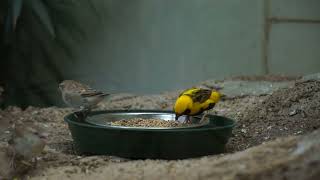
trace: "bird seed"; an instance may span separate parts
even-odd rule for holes
[[[111,122],[111,125],[115,126],[119,126],[136,127],[185,127],[189,125],[190,124],[181,123],[176,121],[170,120],[169,121],[158,119],[148,119],[138,118],[135,118],[131,119],[126,119],[113,122]]]

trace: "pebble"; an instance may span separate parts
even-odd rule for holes
[[[289,115],[289,116],[293,116],[297,114],[297,110],[294,110],[290,112]]]
[[[242,134],[243,133],[247,133],[247,130],[245,129],[241,129]]]

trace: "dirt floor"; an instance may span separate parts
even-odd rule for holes
[[[40,108],[30,107],[25,110],[15,107],[10,107],[0,111],[0,120],[6,124],[19,123],[23,124],[34,123],[44,128],[49,134],[47,145],[41,157],[39,157],[37,167],[25,175],[37,179],[59,179],[68,177],[72,179],[99,179],[104,177],[108,179],[143,179],[148,178],[161,179],[246,179],[247,175],[236,176],[222,175],[230,170],[231,164],[237,160],[239,154],[234,152],[246,153],[250,155],[242,159],[249,163],[255,155],[263,164],[264,154],[260,152],[255,154],[258,150],[252,147],[262,144],[263,151],[269,154],[277,149],[273,156],[282,156],[287,153],[290,148],[294,146],[300,136],[311,132],[320,128],[320,81],[308,80],[310,81],[297,81],[294,86],[278,90],[270,95],[244,96],[233,98],[220,102],[210,113],[216,114],[236,119],[237,123],[227,147],[227,152],[224,154],[187,160],[172,161],[156,160],[131,160],[108,156],[93,156],[89,157],[79,156],[73,151],[72,140],[68,128],[62,117],[70,113],[71,109],[51,107],[47,108]],[[112,97],[109,103],[101,105],[100,109],[171,109],[178,92],[172,92],[156,96],[144,96],[124,95]],[[0,137],[0,147],[4,147],[10,135],[10,128],[4,130]],[[281,81],[293,80],[284,77]],[[280,145],[275,142],[287,142]],[[239,170],[247,167],[238,166]],[[248,78],[245,80],[258,80]],[[276,81],[274,77],[270,81]],[[278,139],[280,137],[287,139]]]
[[[299,82],[292,88],[278,90],[269,96],[261,98],[261,102],[252,107],[240,117],[238,117],[238,124],[234,131],[234,137],[232,137],[229,143],[229,147],[231,151],[237,151],[245,149],[279,137],[293,135],[305,134],[319,128],[320,126],[320,81],[307,81],[305,82]]]

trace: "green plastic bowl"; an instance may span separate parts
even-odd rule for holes
[[[74,113],[65,116],[65,121],[67,122],[73,138],[76,151],[81,154],[112,155],[126,158],[137,159],[181,159],[197,157],[207,155],[222,153],[225,151],[225,146],[232,133],[232,130],[235,125],[235,121],[226,117],[211,115],[206,115],[210,122],[200,127],[182,128],[162,128],[158,129],[148,128],[128,128],[109,126],[102,126],[86,122],[77,118]],[[125,111],[118,110],[120,111],[101,111],[91,112],[88,116],[89,119],[103,114],[116,113],[163,113],[167,114],[170,113],[175,114],[170,111],[153,111],[147,110]],[[199,119],[201,117],[193,117]]]

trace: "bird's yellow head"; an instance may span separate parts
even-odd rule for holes
[[[193,103],[192,99],[191,98],[191,97],[184,95],[181,96],[177,99],[174,107],[174,111],[176,115],[176,120],[182,115],[186,115],[190,113]]]
[[[210,98],[212,100],[216,103],[220,100],[221,96],[222,96],[221,93],[220,93],[217,91],[212,91]]]

